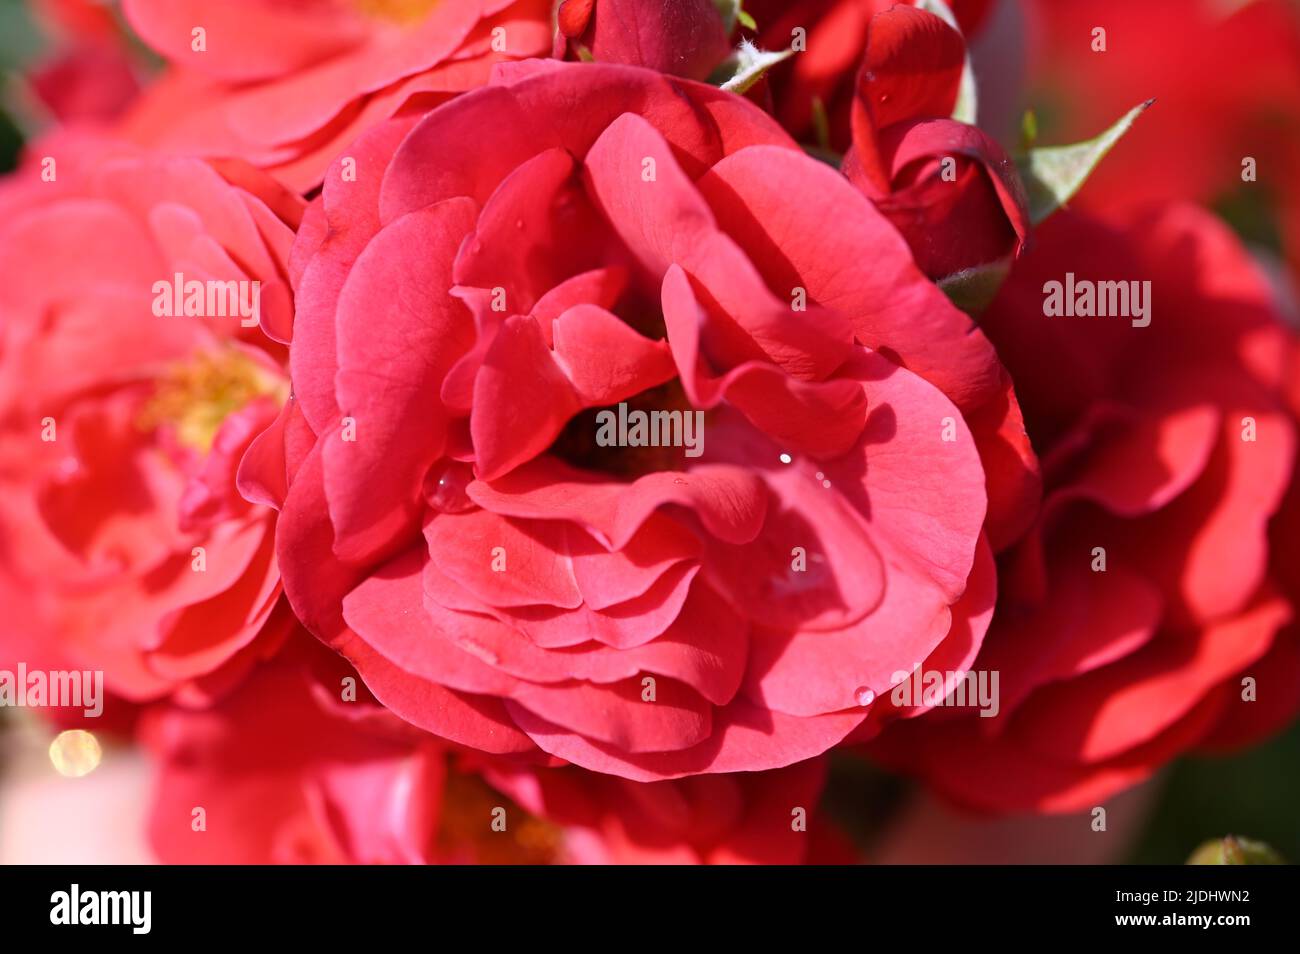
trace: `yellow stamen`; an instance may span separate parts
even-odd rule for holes
[[[385,20],[403,25],[410,25],[423,20],[440,0],[353,0],[354,7],[364,16]]]
[[[151,430],[163,426],[173,426],[178,442],[201,453],[209,452],[217,432],[227,416],[259,397],[270,396],[282,402],[287,398],[287,384],[268,371],[246,354],[234,348],[224,348],[218,351],[201,353],[188,361],[178,363],[159,379],[154,394],[145,406],[137,422],[142,429]]]
[[[549,864],[559,860],[562,850],[562,831],[555,825],[531,815],[476,776],[453,771],[449,771],[444,787],[442,807],[439,823],[438,846],[443,853],[455,856],[469,855],[476,864]],[[505,831],[493,830],[494,811],[499,808],[504,808]]]

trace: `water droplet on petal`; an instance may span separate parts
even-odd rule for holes
[[[792,461],[792,457],[787,453],[781,453],[779,460],[784,464],[790,464]]]
[[[858,705],[863,707],[868,706],[874,701],[875,695],[873,691],[866,687],[859,687],[855,692],[855,697]]]
[[[466,488],[473,478],[472,468],[466,463],[449,460],[443,460],[434,466],[426,478],[424,490],[427,503],[434,509],[442,513],[454,514],[463,513],[472,509],[476,506],[466,493]]]

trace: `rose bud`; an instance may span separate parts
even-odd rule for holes
[[[959,99],[966,52],[961,36],[936,15],[909,7],[896,7],[871,19],[851,113],[852,148],[844,159],[843,170],[905,236],[921,268],[933,279],[941,280],[970,269],[988,265],[1009,266],[1009,259],[1023,249],[1029,226],[1025,194],[1011,159],[991,137],[976,126],[950,118]]]
[[[728,54],[730,47],[727,29],[713,0],[563,0],[558,10],[555,57],[572,59],[591,58],[598,61],[642,66],[670,74],[703,81]]]
[[[769,81],[775,115],[789,132],[801,141],[812,142],[819,138],[819,124],[829,147],[841,152],[849,144],[849,109],[855,92],[855,82],[872,16],[897,6],[901,0],[745,0],[744,8],[756,25],[753,38],[760,48],[770,50],[793,48],[798,54],[771,70]],[[950,0],[949,6],[964,36],[971,37],[982,27],[992,7],[992,0]]]

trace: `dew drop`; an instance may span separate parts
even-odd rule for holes
[[[859,687],[855,692],[855,698],[858,705],[863,707],[871,705],[875,698],[874,692],[870,689],[866,687]]]
[[[442,513],[454,514],[463,513],[472,509],[476,506],[466,493],[466,488],[473,478],[472,470],[468,464],[444,459],[433,467],[426,479],[424,490],[427,503],[434,509]]]
[[[787,453],[781,453],[779,459],[784,464],[790,464],[792,461],[792,457]]]

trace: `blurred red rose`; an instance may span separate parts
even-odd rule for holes
[[[103,0],[27,0],[27,4],[35,18],[46,30],[80,39],[110,42],[121,34],[112,6]]]
[[[199,160],[156,158],[73,133],[36,143],[26,166],[0,193],[0,530],[0,576],[8,599],[2,640],[8,655],[30,649],[104,672],[107,687],[134,701],[178,690],[202,694],[217,690],[263,648],[257,634],[284,628],[274,559],[272,510],[247,504],[235,490],[235,469],[251,439],[274,419],[289,389],[281,363],[285,353],[239,312],[225,317],[171,315],[176,280],[234,288],[271,326],[289,323],[290,296],[284,268],[300,203],[250,169],[235,185]]]
[[[368,126],[406,110],[419,111],[486,82],[493,63],[544,53],[551,44],[550,0],[358,0],[342,4],[329,0],[307,0],[289,5],[273,0],[213,4],[202,0],[125,0],[125,15],[145,42],[169,61],[172,69],[154,84],[126,122],[126,134],[150,147],[192,155],[242,158],[270,172],[295,190],[306,191],[318,186],[329,163]]]
[[[106,4],[92,0],[29,0],[32,12],[51,41],[52,51],[28,71],[26,79],[36,97],[61,123],[107,121],[121,115],[140,92],[143,64],[131,48],[128,37]]]
[[[1239,204],[1252,219],[1277,219],[1263,227],[1279,229],[1293,268],[1300,269],[1300,193],[1294,172],[1300,165],[1300,10],[1291,0],[1263,0],[1231,4],[1210,0],[1098,0],[1085,4],[1032,0],[1029,43],[1034,91],[1045,135],[1060,143],[1097,135],[1139,100],[1153,96],[1157,101],[1099,168],[1077,200],[1080,207],[1108,208],[1118,203],[1187,198],[1206,204],[1229,200]],[[1231,64],[1221,69],[1206,69],[1206,63]],[[1176,42],[1171,41],[1170,24],[1176,24]]]
[[[1030,435],[1043,458],[1046,489],[1042,513],[1029,535],[1001,560],[998,612],[973,668],[1000,673],[999,714],[985,719],[967,709],[942,709],[888,728],[874,750],[888,761],[917,772],[961,803],[997,810],[1071,811],[1094,806],[1197,745],[1244,744],[1285,725],[1300,704],[1300,644],[1291,603],[1277,587],[1291,582],[1289,529],[1270,543],[1269,524],[1294,476],[1295,427],[1283,392],[1296,344],[1277,317],[1267,282],[1230,232],[1212,216],[1192,206],[1176,205],[1129,213],[1109,224],[1062,212],[1049,222],[981,322],[1015,378]],[[1126,318],[1048,317],[1043,309],[1049,282],[1066,282],[1151,280],[1146,328]]]
[[[901,237],[834,169],[807,157],[757,107],[713,88],[630,67],[536,61],[502,68],[497,83],[439,108],[407,134],[405,123],[379,127],[356,144],[356,182],[331,169],[294,246],[297,312],[290,358],[296,399],[246,459],[240,484],[250,496],[282,506],[277,545],[288,596],[304,624],[351,660],[376,696],[404,719],[458,743],[496,753],[547,752],[587,768],[639,780],[779,767],[822,753],[858,725],[893,673],[940,651],[959,658],[977,648],[992,605],[992,563],[981,537],[986,510],[985,467],[1020,490],[1034,463],[991,346],[916,268]],[[631,411],[701,415],[706,439],[695,458],[679,447],[606,447],[597,440],[598,410],[625,403]],[[1024,503],[999,492],[999,520],[1024,520]],[[961,409],[980,422],[972,438]]]
[[[479,778],[454,772],[447,746],[405,724],[378,706],[345,664],[299,629],[284,649],[212,708],[198,710],[159,704],[145,711],[140,736],[158,764],[148,840],[164,864],[397,864],[502,861],[525,863],[551,860],[557,844],[553,828],[522,818],[508,819],[506,833],[492,832],[492,806],[502,801]]]
[[[130,61],[121,50],[91,43],[77,45],[64,50],[29,73],[27,78],[37,98],[61,122],[110,121],[121,115],[135,99],[141,87]]]
[[[729,55],[731,47],[727,31],[714,0],[562,0],[558,8],[554,55],[558,58],[593,58],[598,61],[640,66],[691,79],[703,80]]]
[[[972,268],[992,265],[1009,266],[1011,258],[1023,249],[1029,228],[1026,194],[1011,160],[999,144],[978,127],[949,118],[957,104],[966,52],[961,36],[934,14],[901,5],[874,17],[868,24],[866,42],[851,111],[852,148],[845,157],[843,170],[903,234],[922,269],[936,281]]]

